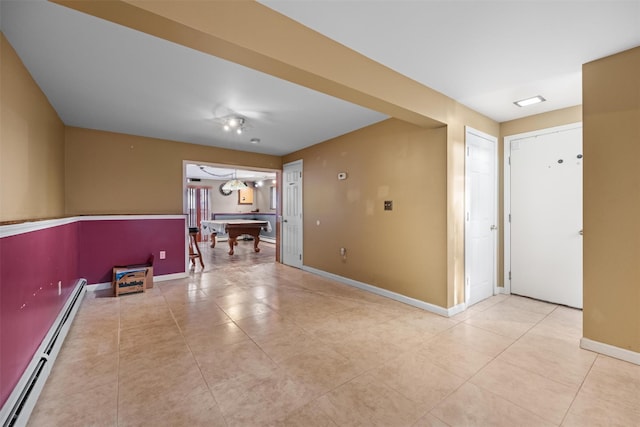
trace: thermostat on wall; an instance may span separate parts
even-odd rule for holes
[[[338,173],[338,179],[341,180],[345,180],[347,177],[347,173],[345,172],[342,172]]]

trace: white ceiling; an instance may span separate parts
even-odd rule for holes
[[[194,50],[42,0],[2,0],[1,7],[2,30],[65,124],[72,126],[111,131],[276,155],[283,155],[383,120],[387,116]],[[232,114],[238,114],[247,118],[247,131],[240,135],[223,132],[220,118]],[[251,138],[260,138],[260,144],[250,144]]]
[[[67,126],[68,125],[279,155],[285,154],[380,121],[387,116],[264,74],[43,0],[0,0],[1,29]],[[500,1],[416,0],[411,1],[355,0],[266,1],[262,3],[343,44],[500,122],[581,103],[581,64],[640,45],[640,0],[544,1],[504,0]],[[220,117],[235,113],[247,118],[248,130],[241,137],[222,131]],[[540,94],[549,101],[532,107],[518,108],[512,101]],[[248,143],[251,138],[260,138],[260,144]]]
[[[640,45],[640,0],[571,0],[494,0],[423,0],[299,1],[259,0],[264,4],[366,56],[434,89],[499,122],[581,104],[581,64]],[[548,102],[527,108],[516,107],[512,102],[541,94]]]

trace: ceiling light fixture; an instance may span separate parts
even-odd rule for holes
[[[238,180],[236,175],[237,171],[234,171],[233,178],[225,183],[222,187],[222,190],[227,191],[233,191],[242,190],[247,188],[247,185],[243,182],[239,180]]]
[[[513,103],[519,107],[523,107],[532,105],[546,101],[546,99],[540,95],[538,95],[533,97],[524,99],[517,101]]]
[[[236,116],[231,116],[223,120],[223,130],[229,132],[233,131],[238,134],[242,134],[245,129],[246,119],[242,117]]]
[[[260,143],[260,139],[258,138],[253,138],[249,141],[251,142],[249,143],[256,144]]]
[[[243,182],[237,179],[237,170],[234,170],[233,173],[225,174],[215,174],[206,170],[206,166],[200,165],[199,167],[201,171],[217,178],[229,177],[229,176],[233,177],[222,185],[222,190],[227,191],[233,191],[245,189],[247,188],[247,185]]]
[[[234,178],[234,179],[228,181],[222,186],[222,190],[227,191],[233,191],[242,190],[248,188],[246,184],[238,179]]]

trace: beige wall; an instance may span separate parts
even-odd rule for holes
[[[269,181],[265,181],[262,187],[255,187],[255,207],[261,211],[259,212],[270,213],[275,213],[277,209],[271,209],[271,187],[276,187]]]
[[[502,144],[504,137],[525,133],[578,122],[582,122],[582,106],[579,105],[549,112],[530,116],[510,121],[504,122],[500,124],[500,136]]]
[[[0,143],[0,221],[16,221],[84,214],[182,213],[182,160],[194,160],[234,165],[281,169],[281,157],[264,155],[78,128],[66,128],[5,37],[0,35],[1,54]]]
[[[499,286],[504,286],[504,226],[504,138],[509,136],[580,122],[582,121],[582,106],[578,105],[545,113],[530,116],[510,121],[504,122],[500,124],[500,137],[498,143],[499,209],[499,232],[498,247],[499,245],[498,275],[497,282]]]
[[[430,130],[392,119],[317,145],[285,157],[285,163],[303,158],[304,260],[305,265],[353,279],[440,306],[447,307],[447,167],[447,137],[446,128]],[[393,211],[383,211],[384,200],[393,200]],[[343,261],[338,250],[342,247],[347,248],[347,259]],[[342,181],[337,180],[337,172],[347,172],[348,178]]]
[[[0,34],[1,63],[0,88],[0,221],[16,221],[64,216],[64,125],[3,34]]]
[[[67,127],[66,132],[66,209],[67,215],[92,214],[178,214],[183,212],[183,161],[186,160],[251,167],[280,169],[282,164],[280,157],[177,142],[101,131]]]
[[[584,199],[584,320],[583,333],[586,338],[640,353],[640,171],[639,167],[640,151],[640,47],[583,65]]]

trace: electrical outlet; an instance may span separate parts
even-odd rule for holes
[[[166,259],[166,251],[160,251],[159,253],[159,257],[161,260]]]
[[[58,295],[61,295],[62,291],[61,286],[61,281],[58,281]]]
[[[384,201],[384,210],[387,211],[391,211],[393,208],[393,202],[391,201]]]

